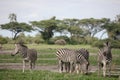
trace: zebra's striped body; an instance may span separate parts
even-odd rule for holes
[[[80,61],[80,65],[83,64],[84,64],[86,69],[84,70],[86,70],[85,73],[88,73],[89,60],[89,53],[86,49],[82,48],[82,49],[77,50],[79,54],[81,54],[85,59],[87,61],[81,61],[84,60],[84,59],[80,59],[77,61]],[[84,69],[81,69],[81,72],[84,72],[82,70]]]
[[[111,49],[110,42],[106,42],[105,44],[104,42],[104,48],[99,50],[98,57],[98,76],[100,74],[100,70],[102,66],[103,68],[103,75],[105,78],[106,74],[107,68],[108,65],[109,75],[110,77],[111,64],[112,58]]]
[[[28,62],[29,62],[30,71],[32,71],[32,70],[35,66],[35,62],[37,59],[37,51],[34,49],[28,49],[28,47],[22,44],[18,43],[16,44],[15,45],[15,49],[13,53],[11,55],[13,56],[17,54],[17,53],[21,53],[21,55],[23,59],[23,71],[24,73],[25,63]]]
[[[62,70],[63,72],[63,63],[70,65],[71,66],[67,66],[70,68],[70,74],[73,70],[73,65],[76,65],[74,66],[78,68],[79,64],[81,65],[82,64],[88,64],[88,62],[84,56],[81,52],[80,50],[73,50],[65,48],[61,48],[63,49],[59,49],[56,53],[57,57],[59,61],[59,65],[60,69],[59,67],[61,73]],[[78,69],[77,72],[78,74]],[[69,69],[68,68],[68,70],[69,70]]]
[[[67,65],[64,67],[68,68],[66,66],[70,65],[70,72],[72,72],[72,67],[74,66],[72,66],[75,61],[76,63],[76,57],[74,53],[76,52],[73,50],[72,50],[65,48],[61,48],[63,49],[59,49],[56,53],[56,55],[59,61],[59,71],[62,72],[63,70],[63,64]],[[70,63],[70,64],[69,65],[69,63]],[[68,69],[68,71],[69,71],[69,70]]]

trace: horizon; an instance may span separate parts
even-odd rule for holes
[[[9,22],[10,20],[9,21],[8,17],[10,13],[15,13],[17,16],[17,21],[20,22],[24,22],[28,23],[30,21],[38,21],[51,18],[52,16],[56,16],[57,19],[72,18],[80,19],[91,18],[99,19],[104,18],[111,18],[109,19],[114,20],[116,16],[116,15],[120,14],[120,1],[118,0],[59,0],[61,1],[53,0],[22,0],[18,1],[14,0],[0,0],[0,9],[1,13],[0,20],[0,24],[4,24]],[[0,29],[0,35],[10,37],[12,37],[12,33],[8,31]],[[38,32],[32,32],[31,34],[29,33],[25,33],[27,36],[27,34],[35,36],[34,35]],[[97,36],[99,36],[98,34]]]

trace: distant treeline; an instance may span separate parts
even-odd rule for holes
[[[104,30],[105,32],[102,34],[107,33],[108,35],[108,39],[106,40],[109,40],[113,42],[115,41],[115,42],[120,40],[120,15],[116,15],[115,20],[110,20],[109,18],[93,19],[95,18],[79,19],[74,19],[76,18],[69,19],[71,18],[64,19],[62,20],[58,19],[54,16],[51,18],[46,20],[34,21],[31,20],[28,24],[24,22],[20,23],[17,21],[17,15],[14,13],[13,13],[9,15],[10,22],[1,25],[1,29],[5,29],[10,31],[15,34],[14,35],[13,39],[8,38],[0,37],[0,43],[10,43],[14,42],[18,40],[22,40],[26,43],[37,43],[37,44],[41,43],[54,44],[56,40],[62,39],[66,41],[66,44],[89,44],[96,45],[98,41],[99,42],[100,42],[99,39],[95,38],[94,36],[99,32]],[[34,37],[30,36],[26,36],[25,37],[24,32],[30,32],[32,31],[36,31],[40,32]],[[60,33],[60,36],[54,37],[55,32]],[[68,33],[70,36],[69,38],[67,35]],[[101,35],[100,37],[102,37]]]

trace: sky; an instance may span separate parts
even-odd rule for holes
[[[17,16],[17,21],[20,22],[24,22],[29,23],[31,21],[38,21],[51,18],[52,16],[56,16],[57,19],[72,18],[82,19],[87,18],[98,18],[96,19],[105,18],[111,18],[109,19],[114,20],[116,15],[120,14],[120,0],[0,0],[0,24],[4,24],[9,22],[10,20],[9,21],[8,17],[10,13],[15,13]],[[12,33],[6,30],[1,30],[0,28],[0,35],[7,37],[12,37]],[[34,35],[38,32],[32,32],[30,33],[26,33],[24,34]],[[97,37],[100,36],[100,32],[98,35],[96,34]],[[106,35],[105,36],[106,38]]]

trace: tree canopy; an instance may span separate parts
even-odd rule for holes
[[[56,29],[58,21],[54,19],[56,18],[55,17],[52,17],[51,19],[39,21],[31,21],[31,24],[36,27],[37,27],[37,28],[41,34],[43,39],[46,41],[47,41],[54,35],[53,31]]]
[[[15,34],[14,35],[13,39],[15,39],[17,37],[18,33],[26,31],[27,32],[31,32],[29,31],[34,30],[32,26],[28,24],[23,22],[21,23],[17,22],[16,16],[17,18],[16,14],[12,13],[14,14],[11,14],[9,15],[10,21],[9,23],[3,24],[1,25],[1,29],[5,29],[10,31]]]
[[[120,32],[120,15],[116,15],[115,20],[112,21],[108,18],[103,18],[99,19],[91,18],[80,19],[72,18],[66,18],[62,20],[58,19],[57,20],[55,16],[52,17],[52,18],[44,20],[36,21],[30,21],[30,24],[24,23],[26,22],[21,22],[21,23],[17,21],[17,15],[14,13],[10,13],[8,19],[9,17],[10,21],[9,23],[1,24],[1,29],[5,29],[10,31],[15,34],[14,35],[13,39],[17,39],[16,38],[20,32],[29,32],[33,30],[38,30],[42,39],[44,39],[47,43],[52,37],[53,39],[54,34],[57,32],[59,32],[61,34],[70,34],[70,39],[74,37],[75,38],[77,39],[80,38],[84,37],[85,39],[86,36],[91,38],[95,38],[93,37],[99,32],[103,30],[107,31],[108,37],[108,38],[117,40],[118,38],[119,40]]]

